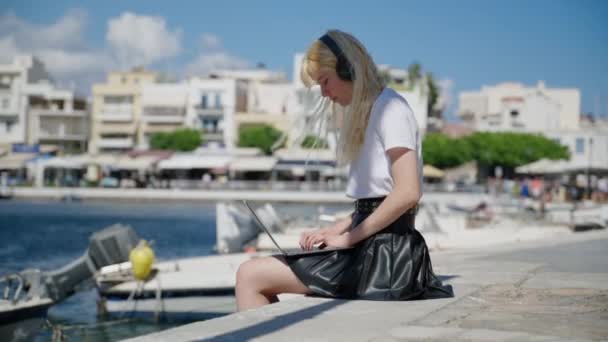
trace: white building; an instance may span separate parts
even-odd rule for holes
[[[129,71],[118,71],[109,73],[106,83],[94,84],[92,88],[91,125],[91,134],[89,144],[89,153],[94,154],[108,152],[124,152],[146,144],[142,127],[143,123],[141,118],[142,106],[141,102],[142,96],[142,85],[156,83],[157,74],[140,68],[136,68]]]
[[[544,82],[540,81],[535,87],[527,87],[519,83],[502,83],[495,86],[483,86],[480,91],[462,92],[459,96],[459,103],[458,114],[467,125],[477,131],[510,131],[533,132],[545,132],[551,130],[575,130],[579,128],[580,105],[580,93],[578,89],[570,88],[546,88]]]
[[[31,55],[25,56],[16,56],[10,64],[0,64],[0,145],[8,146],[13,143],[26,143],[27,137],[27,106],[26,97],[23,96],[23,88],[28,84],[37,82],[41,80],[48,80],[49,76],[41,62]]]
[[[233,148],[236,144],[237,140],[235,122],[235,112],[240,102],[244,102],[244,90],[239,80],[235,79],[223,79],[193,78],[188,81],[188,96],[186,112],[186,125],[201,130],[205,141],[218,143],[228,148]]]
[[[150,146],[150,138],[154,133],[171,132],[186,125],[186,110],[188,102],[189,84],[185,82],[183,83],[148,83],[142,85],[141,106],[142,104],[141,121],[141,129],[143,136],[137,147],[141,149],[148,149]]]
[[[389,78],[387,86],[393,89],[406,99],[415,116],[422,136],[426,133],[428,124],[428,110],[427,106],[428,100],[427,90],[425,85],[424,79],[420,79],[415,85],[411,86],[408,85],[408,73],[406,69],[394,68],[388,66],[380,65],[379,70],[386,73]]]
[[[76,96],[73,91],[56,89],[50,82],[40,82],[35,84],[26,84],[22,90],[22,95],[27,106],[27,118],[28,122],[25,143],[32,145],[37,144],[70,153],[85,152],[89,134],[89,118],[86,101],[83,97]]]

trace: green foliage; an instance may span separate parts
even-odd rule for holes
[[[427,113],[431,116],[438,116],[433,112],[435,111],[434,107],[439,97],[439,89],[435,81],[432,73],[428,72],[426,74],[426,79],[428,92],[427,107]]]
[[[423,158],[425,163],[441,168],[453,167],[472,160],[476,161],[481,165],[492,166],[515,167],[527,164],[543,158],[554,159],[566,159],[570,158],[568,148],[539,134],[535,134],[504,132],[497,133],[483,132],[478,132],[469,136],[455,139],[438,133],[427,135],[423,142]]]
[[[256,147],[261,149],[266,154],[271,154],[272,152],[271,148],[278,140],[281,136],[282,132],[271,126],[266,124],[261,124],[259,125],[244,125],[239,128],[239,135],[238,146],[243,147]]]
[[[158,149],[180,151],[191,151],[200,146],[203,141],[201,134],[198,130],[190,129],[180,129],[167,133],[155,133],[151,136],[150,143],[151,148]]]
[[[408,67],[408,78],[410,85],[410,86],[414,86],[417,82],[422,76],[422,68],[421,64],[417,62],[412,62]]]
[[[427,134],[423,141],[422,146],[423,157],[424,163],[432,165],[441,168],[447,168],[457,166],[467,162],[473,159],[473,154],[471,150],[471,146],[463,139],[454,139],[439,133]]]
[[[311,148],[320,149],[324,149],[328,148],[328,144],[326,140],[316,136],[312,135],[307,135],[304,139],[301,144],[301,147],[307,149],[313,149]]]
[[[569,151],[567,147],[560,144],[539,134],[518,133],[508,132],[493,133],[485,132],[477,132],[465,138],[472,148],[473,158],[483,165],[499,165],[509,167],[515,167],[527,164],[543,158],[554,159],[570,159]]]

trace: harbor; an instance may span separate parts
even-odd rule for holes
[[[463,250],[436,251],[431,254],[436,272],[445,281],[453,285],[455,290],[455,298],[401,302],[350,301],[312,297],[297,297],[275,304],[128,340],[133,342],[148,341],[283,341],[288,340],[325,341],[333,340],[368,341],[579,341],[604,340],[608,335],[608,320],[604,314],[608,303],[608,269],[605,262],[596,257],[608,254],[608,232],[604,230],[574,236],[570,235],[539,240]]]
[[[47,2],[11,1],[0,9],[0,342],[236,341],[608,341],[608,44],[608,0],[570,1],[538,0],[530,2],[428,2],[316,3],[191,2]]]
[[[471,297],[479,298],[473,291],[482,291],[490,279],[497,286],[509,281],[520,282],[546,260],[544,254],[529,267],[523,255],[517,262],[493,263],[486,260],[496,253],[522,249],[533,255],[537,250],[588,241],[595,256],[604,254],[605,226],[608,222],[608,207],[582,202],[574,213],[570,204],[548,204],[544,216],[540,216],[539,202],[483,194],[430,192],[424,195],[416,226],[425,236],[438,274],[456,289],[456,299],[398,303],[348,302],[296,296],[281,296],[282,302],[254,313],[234,313],[234,277],[239,264],[250,258],[274,252],[276,248],[258,228],[239,201],[225,201],[208,199],[134,200],[135,196],[126,200],[84,196],[80,201],[59,201],[56,197],[16,198],[0,203],[0,212],[6,219],[1,223],[3,261],[0,276],[30,268],[49,270],[56,269],[78,257],[86,247],[89,234],[116,223],[133,227],[140,238],[151,241],[157,257],[153,275],[143,285],[133,281],[129,263],[104,267],[72,296],[48,308],[47,319],[32,325],[38,340],[52,339],[57,336],[104,341],[123,339],[169,330],[143,339],[186,340],[204,338],[232,339],[244,337],[282,340],[302,328],[298,322],[308,315],[305,309],[328,311],[320,317],[336,314],[336,319],[345,319],[341,315],[382,310],[395,313],[394,319],[381,324],[402,324],[400,312],[409,305],[414,305],[419,313],[447,308]],[[351,201],[263,201],[258,197],[253,203],[264,224],[273,229],[279,244],[287,248],[295,248],[301,230],[324,225],[352,209]],[[573,263],[586,262],[593,279],[606,276],[600,262],[573,255]],[[567,288],[570,276],[551,273],[543,278],[558,282]],[[284,327],[283,315],[293,327],[265,336],[265,326]],[[467,336],[472,332],[449,327],[445,336]],[[592,291],[598,286],[581,281],[577,286]],[[311,316],[304,324],[325,324]],[[423,325],[417,327],[420,334],[427,333]],[[580,232],[575,227],[593,227]],[[474,210],[485,202],[484,210]],[[209,320],[213,327],[199,322]],[[590,222],[599,222],[600,226],[590,226]],[[260,317],[270,319],[264,324]]]

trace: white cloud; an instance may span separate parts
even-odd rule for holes
[[[220,69],[242,69],[250,67],[251,63],[246,60],[231,54],[224,49],[222,41],[217,35],[210,33],[202,33],[199,38],[200,44],[200,53],[194,60],[186,65],[185,70],[185,76],[206,76],[212,71]]]
[[[137,65],[148,66],[156,62],[167,60],[170,64],[173,58],[182,52],[182,31],[178,28],[170,28],[163,17],[144,16],[126,12],[117,17],[108,19],[105,44],[91,44],[85,35],[89,16],[85,10],[69,10],[55,22],[45,25],[36,24],[19,17],[11,12],[0,16],[0,62],[10,62],[13,56],[23,54],[32,54],[42,61],[54,80],[61,84],[74,86],[83,92],[89,93],[92,83],[105,81],[106,73],[113,70],[124,70]],[[240,69],[250,67],[251,63],[244,59],[235,56],[224,50],[221,39],[216,35],[209,33],[204,33],[199,36],[199,55],[179,70],[174,70],[175,74],[204,75],[215,69]]]
[[[440,92],[440,99],[442,106],[444,109],[444,115],[448,121],[456,121],[459,119],[453,114],[456,110],[455,93],[455,84],[454,80],[450,79],[442,79],[437,82]]]
[[[160,17],[146,16],[142,16],[127,12],[118,17],[109,21],[106,39],[114,54],[123,68],[149,64],[178,55],[181,50],[181,30],[170,31],[166,25],[165,19]]]
[[[231,55],[226,52],[215,52],[213,53],[202,53],[192,62],[186,66],[186,75],[191,76],[204,76],[213,70],[224,69],[243,69],[251,66],[251,63],[243,59]]]
[[[65,15],[56,22],[47,26],[42,26],[30,23],[19,18],[15,14],[10,12],[7,14],[0,16],[0,37],[4,37],[9,36],[14,38],[19,48],[24,50],[44,48],[74,48],[83,44],[82,34],[87,21],[87,13],[82,10],[74,9],[68,11]]]
[[[219,37],[213,34],[209,33],[202,33],[200,39],[201,45],[204,50],[216,50],[221,49],[222,46],[221,41]]]
[[[4,62],[10,62],[15,55],[32,54],[42,61],[54,80],[62,84],[68,84],[85,92],[89,91],[91,81],[102,78],[104,73],[116,64],[105,50],[88,47],[84,42],[83,35],[88,16],[84,10],[70,10],[55,22],[45,26],[32,23],[22,19],[11,13],[0,16],[0,59]]]
[[[36,55],[42,60],[50,71],[54,73],[74,75],[95,71],[100,72],[104,71],[114,64],[113,60],[107,54],[91,51],[84,51],[80,52],[76,51],[71,51],[51,49],[38,50]]]
[[[19,53],[19,49],[16,44],[15,38],[10,36],[0,37],[0,62],[7,63],[5,62],[10,62],[11,58]]]

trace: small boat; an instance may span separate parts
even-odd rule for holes
[[[0,172],[0,199],[9,199],[13,197],[13,189],[8,183],[8,175],[6,172],[2,172],[1,174]]]
[[[0,341],[20,341],[27,340],[37,333],[45,319],[49,307],[60,302],[73,294],[81,283],[93,277],[95,271],[105,266],[123,262],[128,259],[129,252],[135,245],[138,239],[136,233],[130,226],[114,225],[95,233],[91,236],[89,247],[81,257],[58,269],[50,271],[42,271],[38,269],[28,269],[14,274],[10,274],[0,277],[0,335]]]
[[[154,320],[183,321],[201,320],[231,313],[236,310],[234,291],[237,270],[240,264],[259,255],[251,253],[237,253],[239,254],[216,255],[188,258],[160,262],[154,265],[151,275],[146,281],[137,281],[131,273],[131,264],[127,262],[102,268],[95,277],[98,287],[99,297],[98,304],[98,314],[113,318],[135,317]]]

